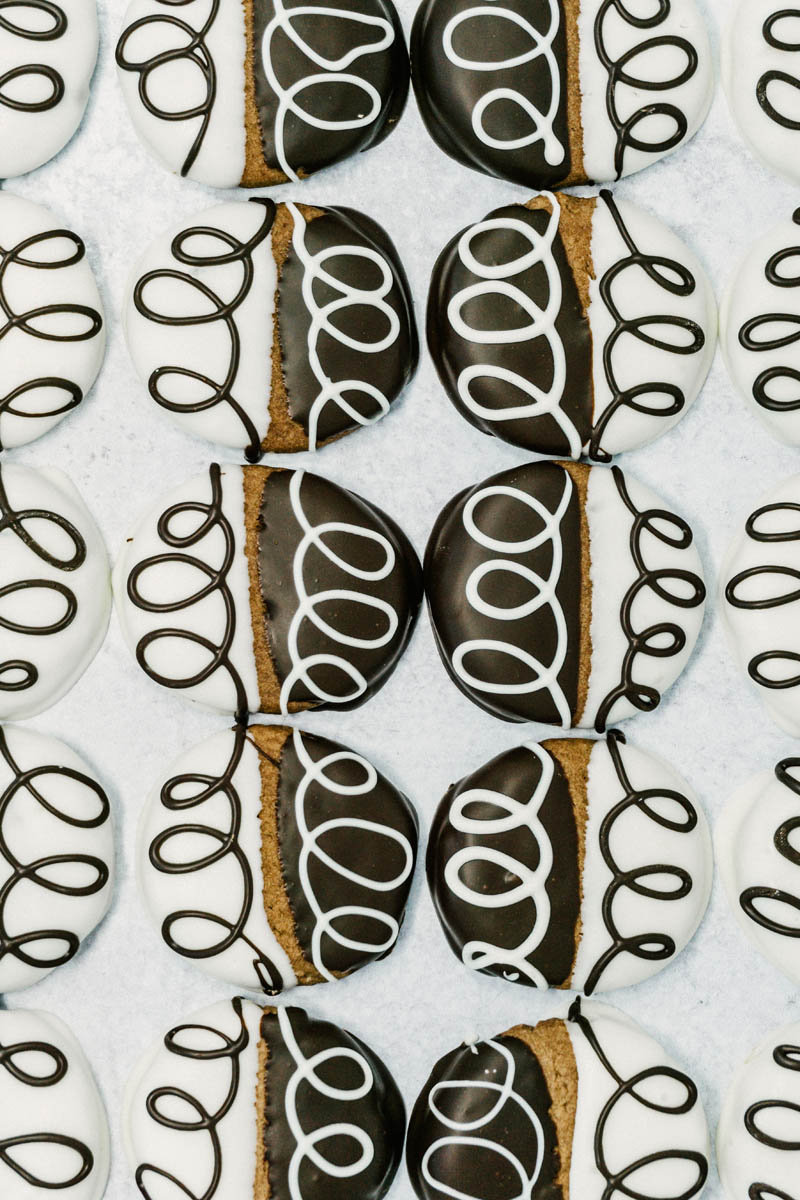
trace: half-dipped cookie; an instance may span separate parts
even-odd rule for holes
[[[621,734],[613,730],[605,740],[566,739],[526,745],[504,752],[452,786],[437,809],[428,843],[427,872],[434,904],[450,947],[469,968],[529,986],[571,988],[590,994],[637,983],[662,969],[682,950],[696,930],[709,900],[712,872],[710,835],[704,814],[688,786],[668,764],[627,744]]]
[[[442,150],[466,166],[533,188],[615,180],[649,165],[693,137],[705,118],[713,95],[714,75],[708,33],[694,0],[662,0],[643,9],[610,0],[508,0],[484,5],[474,0],[421,0],[412,32],[412,78],[421,114],[430,133]]]
[[[398,122],[408,94],[409,64],[400,22],[392,0],[324,0],[311,6],[294,0],[132,0],[116,50],[119,81],[138,135],[165,166],[181,175],[216,187],[258,187],[298,180],[382,141]]]
[[[183,430],[244,451],[252,462],[264,452],[311,450],[383,416],[413,374],[419,354],[409,286],[392,242],[376,222],[350,209],[319,208],[260,199],[219,204],[156,238],[135,267],[123,318],[133,365],[155,401]]]
[[[610,724],[639,711],[652,711],[686,664],[702,624],[705,596],[702,568],[689,525],[650,490],[618,469],[570,463],[535,462],[505,471],[455,496],[440,513],[429,539],[425,558],[426,590],[434,632],[444,665],[458,687],[474,702],[500,718],[603,730]]]
[[[173,1028],[139,1061],[126,1090],[124,1117],[125,1148],[138,1188],[147,1198],[173,1194],[231,1200],[254,1197],[276,1200],[381,1200],[390,1187],[401,1157],[406,1116],[400,1093],[384,1063],[361,1040],[327,1021],[313,1019],[298,1007],[263,1008],[239,996],[204,1009]]]
[[[207,473],[193,478],[161,499],[126,540],[115,569],[115,591],[122,630],[142,669],[152,680],[217,710],[240,715],[247,712],[292,713],[320,707],[350,707],[362,703],[385,683],[411,635],[422,597],[421,569],[412,545],[392,519],[365,500],[319,476],[300,470],[212,464]]]
[[[417,846],[417,818],[409,801],[361,755],[327,739],[284,726],[250,725],[227,730],[190,749],[172,764],[167,780],[150,796],[139,825],[138,877],[148,909],[168,947],[224,981],[273,995],[294,985],[333,981],[389,954],[397,941],[413,876]]]
[[[737,790],[726,805],[716,827],[716,847],[719,870],[731,910],[740,926],[759,951],[800,987],[800,758],[787,758],[778,763],[773,771],[759,773]]]
[[[412,1184],[420,1200],[462,1196],[477,1200],[506,1200],[517,1195],[539,1200],[600,1200],[625,1187],[640,1200],[691,1199],[701,1193],[708,1174],[709,1137],[696,1085],[658,1044],[627,1016],[603,1004],[575,1002],[567,1020],[547,1020],[534,1026],[519,1025],[491,1039],[466,1043],[439,1059],[417,1100],[408,1125],[407,1162]]]
[[[714,356],[716,314],[714,297],[705,272],[686,246],[660,222],[604,190],[597,199],[547,193],[496,210],[455,236],[442,252],[434,268],[428,302],[427,329],[429,346],[447,395],[461,414],[482,431],[541,454],[578,459],[584,454],[601,461],[650,441],[676,424],[696,397]]]
[[[32,469],[16,463],[0,463],[0,720],[36,715],[60,699],[82,675],[102,643],[108,624],[111,601],[108,558],[101,536],[71,481],[60,471],[52,468]]]

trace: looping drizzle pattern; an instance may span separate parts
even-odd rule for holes
[[[779,83],[800,92],[800,80],[795,75],[783,70],[771,69],[761,74],[756,87],[756,95],[760,107],[771,120],[785,128],[796,131],[800,129],[800,122],[779,110],[772,102],[769,95],[769,89],[772,84]],[[796,52],[800,47],[800,43],[786,40],[775,28],[783,21],[800,21],[800,6],[782,8],[772,13],[763,24],[762,35],[765,42],[774,49],[789,53]]]
[[[78,569],[86,560],[87,546],[79,530],[61,514],[43,509],[34,508],[15,510],[9,500],[3,480],[0,466],[0,543],[5,533],[17,537],[34,556],[50,566],[66,572]],[[77,615],[78,603],[74,592],[65,584],[56,580],[37,578],[27,578],[9,582],[0,588],[0,599],[26,592],[53,591],[64,600],[63,614],[45,624],[26,624],[0,613],[0,629],[33,637],[46,636],[60,632],[68,627]],[[14,692],[26,690],[34,685],[40,676],[37,666],[27,659],[8,659],[0,663],[0,691]],[[27,530],[26,523],[33,521],[46,522],[65,533],[72,546],[72,553],[67,557],[61,557],[50,551]]]
[[[0,105],[16,111],[35,114],[48,111],[56,107],[64,97],[65,87],[63,76],[52,65],[37,63],[26,63],[11,68],[0,75]],[[68,23],[66,14],[60,5],[50,0],[0,0],[0,30],[18,37],[34,42],[46,42],[58,40],[66,33]],[[14,96],[13,91],[6,91],[7,86],[21,79],[26,80],[39,79],[48,88],[47,93],[39,98],[24,100]],[[51,22],[41,29],[27,26],[14,20],[12,15],[15,9],[40,14]]]
[[[797,1121],[800,1117],[800,1103],[774,1099],[761,1101],[750,1106],[745,1113],[744,1124],[751,1137],[765,1146],[780,1152],[800,1153],[800,1139],[780,1137],[766,1131],[758,1121],[763,1113],[779,1112],[785,1118]],[[775,1047],[772,1058],[779,1068],[793,1072],[800,1072],[800,1046],[789,1044],[783,1044]],[[794,1200],[788,1194],[765,1182],[755,1182],[749,1186],[749,1200]]]
[[[676,34],[655,34],[635,44],[616,59],[611,56],[605,40],[607,18],[612,14],[612,22],[620,21],[638,30],[656,30],[670,17],[672,0],[656,0],[655,10],[651,16],[638,16],[629,8],[629,0],[602,0],[595,19],[594,38],[597,55],[608,75],[606,94],[607,113],[616,137],[614,164],[617,180],[624,172],[626,152],[630,149],[653,155],[664,154],[680,144],[688,132],[687,117],[681,108],[669,101],[655,101],[643,104],[626,117],[622,116],[618,92],[619,87],[627,87],[638,91],[658,93],[680,88],[694,76],[698,68],[699,60],[696,48],[688,39]],[[667,47],[685,59],[682,68],[671,78],[654,80],[645,67],[637,76],[631,68],[636,61],[656,56],[662,47]],[[648,141],[636,129],[653,118],[670,122],[673,127],[672,132],[658,140]]]
[[[630,495],[623,474],[617,467],[611,467],[613,476],[621,499],[633,518],[629,539],[631,556],[638,574],[623,598],[620,613],[620,621],[627,643],[618,685],[609,692],[599,707],[595,723],[597,732],[603,732],[617,702],[623,698],[640,711],[653,711],[660,703],[660,694],[655,687],[636,682],[634,675],[636,660],[639,655],[658,658],[668,658],[681,653],[686,645],[686,632],[677,622],[664,620],[637,631],[633,624],[633,613],[639,594],[648,591],[665,603],[681,609],[693,609],[705,602],[706,590],[702,579],[689,569],[674,567],[651,568],[647,565],[644,548],[645,534],[670,548],[687,549],[694,538],[688,523],[681,517],[665,508],[648,508],[640,512]],[[685,593],[679,589],[684,584]]]
[[[741,894],[739,900],[742,909],[751,920],[773,933],[793,939],[800,939],[800,897],[784,890],[766,886],[753,886],[745,889]],[[773,843],[779,855],[794,866],[800,869],[800,852],[792,843],[791,838],[800,828],[800,813],[782,823],[774,833]],[[775,768],[776,778],[796,796],[800,798],[800,780],[791,772],[800,768],[800,758],[784,758]],[[780,921],[767,915],[759,905],[765,900],[786,906],[786,920]],[[794,924],[787,923],[792,915],[797,918]],[[798,870],[798,882],[800,885],[800,870]]]
[[[800,317],[797,313],[773,312],[758,315],[746,321],[739,330],[738,341],[744,349],[754,353],[768,353],[794,345],[800,340]],[[800,410],[800,370],[793,366],[775,365],[760,372],[752,384],[752,391],[755,402],[768,411],[779,413],[788,413]],[[794,289],[800,287],[800,240],[798,243],[778,250],[769,259],[765,267],[765,276],[768,283],[775,288]],[[796,385],[797,396],[776,398],[768,389],[775,381]],[[800,209],[796,209],[792,218],[795,225],[800,225]],[[795,263],[793,273],[787,274],[784,264],[790,265]]]

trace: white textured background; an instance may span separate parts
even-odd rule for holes
[[[134,134],[116,84],[113,51],[123,5],[101,0],[102,52],[86,120],[65,152],[7,189],[48,205],[84,238],[105,299],[110,344],[99,382],[84,404],[49,436],[7,457],[34,465],[55,464],[69,471],[105,533],[111,556],[151,497],[204,469],[214,449],[179,433],[149,399],[129,364],[118,317],[128,267],[156,232],[206,207],[223,194],[169,175],[149,156]],[[120,1145],[120,1104],[124,1081],[141,1050],[189,1012],[226,995],[225,987],[171,953],[147,921],[136,891],[132,860],[136,822],[145,795],[178,752],[226,724],[159,688],[138,671],[113,619],[106,645],[74,691],[30,726],[65,739],[96,769],[112,798],[118,833],[118,882],[112,914],[75,960],[32,989],[10,996],[8,1005],[50,1008],[68,1021],[83,1042],[100,1080],[115,1140],[108,1200],[133,1200],[137,1194]],[[490,1035],[517,1023],[565,1013],[568,996],[541,993],[467,972],[448,951],[419,871],[401,941],[390,959],[343,982],[294,993],[291,1000],[349,1027],[372,1044],[394,1071],[409,1107],[436,1059],[468,1034]],[[741,936],[716,885],[711,908],[694,942],[676,962],[650,982],[610,997],[641,1022],[695,1075],[713,1128],[732,1069],[770,1028],[800,1018],[800,995]],[[391,682],[373,700],[356,712],[312,714],[303,723],[365,753],[413,798],[425,829],[446,786],[506,747],[552,731],[507,725],[478,710],[451,685],[438,658],[425,614]],[[417,377],[387,419],[322,451],[311,466],[386,508],[406,529],[420,552],[440,506],[456,491],[520,460],[522,452],[483,435],[461,419],[444,396],[426,353]],[[274,196],[363,208],[388,228],[405,263],[422,322],[429,271],[439,250],[459,228],[527,192],[460,167],[437,149],[422,127],[412,98],[397,131],[377,149]],[[710,582],[736,523],[774,482],[798,469],[799,453],[775,443],[731,388],[718,354],[704,392],[682,423],[653,446],[619,460],[687,515],[696,532]],[[740,142],[719,89],[710,117],[690,145],[615,189],[667,221],[694,248],[710,273],[718,296],[749,242],[800,204],[800,193],[757,164]],[[712,598],[698,649],[682,679],[657,711],[625,723],[628,738],[667,757],[685,774],[714,819],[737,784],[799,748],[773,726],[732,663]],[[699,0],[708,15],[718,58],[718,23],[727,19],[727,0]],[[412,1193],[403,1168],[390,1194],[391,1200],[410,1200]],[[415,0],[399,0],[404,26],[410,29]],[[712,1172],[706,1200],[722,1200],[716,1173]]]

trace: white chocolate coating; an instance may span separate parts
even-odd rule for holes
[[[716,827],[715,839],[717,863],[730,908],[740,926],[751,941],[772,963],[795,983],[800,985],[800,866],[796,856],[800,854],[797,830],[800,825],[800,797],[791,784],[798,779],[796,766],[790,760],[781,766],[788,767],[789,782],[784,782],[775,771],[761,772],[739,788],[729,800]]]
[[[14,448],[46,434],[84,397],[94,382],[103,360],[106,337],[102,302],[80,238],[66,228],[61,218],[42,206],[5,192],[0,195],[0,248],[10,257],[4,268],[0,290],[4,307],[0,323],[0,447]],[[0,132],[5,110],[0,104]],[[5,34],[0,26],[0,45]],[[53,306],[48,314],[40,310]],[[0,133],[0,160],[3,142]]]
[[[98,49],[98,24],[95,0],[60,0],[46,8],[35,1],[6,8],[0,34],[0,75],[17,72],[16,78],[8,78],[0,91],[0,178],[22,175],[47,162],[67,144],[80,124],[87,102]],[[11,107],[9,100],[22,107]]]
[[[18,1009],[0,1011],[0,1041],[5,1057],[0,1063],[0,1148],[4,1148],[0,1164],[0,1193],[8,1200],[44,1200],[55,1195],[68,1200],[101,1200],[104,1194],[110,1163],[109,1129],[104,1107],[89,1065],[75,1037],[61,1020],[47,1012]],[[28,1181],[10,1164],[9,1159],[31,1177]]]
[[[800,182],[800,9],[780,0],[739,0],[725,32],[722,56],[722,79],[729,107],[741,135],[751,152],[768,167],[795,183]]]
[[[101,535],[69,478],[55,468],[32,469],[12,462],[0,465],[0,589],[7,589],[0,606],[0,720],[34,716],[60,699],[81,676],[102,644],[107,628],[111,602],[108,559]]]
[[[800,1193],[800,1133],[797,1126],[800,1109],[800,1022],[773,1032],[752,1052],[733,1077],[726,1096],[717,1132],[717,1163],[727,1200],[796,1200]]]

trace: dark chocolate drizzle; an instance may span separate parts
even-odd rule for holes
[[[796,314],[784,312],[773,312],[759,315],[749,319],[741,327],[738,337],[740,345],[746,350],[756,353],[768,352],[792,345],[800,341],[800,319]],[[752,385],[752,394],[757,404],[770,412],[783,413],[797,411],[800,407],[800,370],[794,367],[778,365],[766,369],[758,374]],[[797,244],[780,249],[769,258],[765,267],[765,276],[769,284],[778,288],[800,288],[800,238]],[[798,396],[794,399],[776,399],[769,394],[768,387],[775,380],[798,383]],[[798,263],[794,274],[787,275],[780,272],[780,268],[787,262],[791,264],[793,259]],[[764,327],[771,331],[764,339],[754,336]],[[800,208],[793,213],[792,219],[795,225],[800,225]],[[777,336],[773,327],[778,323],[787,331]]]
[[[677,1148],[670,1148],[644,1155],[615,1171],[607,1161],[605,1143],[606,1128],[613,1123],[615,1108],[624,1099],[636,1101],[648,1111],[677,1116],[691,1112],[699,1101],[697,1087],[687,1075],[675,1068],[665,1065],[643,1069],[627,1079],[618,1072],[603,1049],[591,1022],[581,1013],[581,1002],[578,998],[569,1009],[569,1020],[578,1026],[601,1065],[616,1085],[600,1114],[594,1133],[594,1159],[598,1170],[606,1181],[601,1200],[612,1200],[618,1193],[640,1200],[656,1200],[638,1189],[636,1182],[627,1182],[639,1172],[653,1164],[683,1162],[697,1166],[697,1179],[679,1194],[668,1198],[659,1192],[657,1200],[689,1200],[702,1190],[708,1177],[709,1163],[701,1152]],[[666,1080],[674,1081],[686,1092],[683,1101],[660,1103],[646,1094],[647,1084],[654,1080],[660,1081],[662,1089],[666,1089]]]
[[[771,903],[785,905],[788,910],[787,916],[800,913],[800,897],[781,889],[767,886],[753,886],[745,889],[740,895],[739,903],[746,915],[757,924],[773,933],[793,939],[800,938],[800,917],[795,925],[774,919],[762,911],[760,902],[766,900]],[[773,842],[778,854],[792,864],[800,869],[800,853],[791,842],[791,837],[800,827],[800,814],[781,823],[774,833]],[[800,758],[785,758],[775,766],[777,780],[800,798],[800,781],[791,772],[800,767]],[[800,884],[800,871],[797,878]]]
[[[692,545],[693,535],[687,521],[665,508],[647,508],[640,512],[630,495],[623,473],[616,467],[612,467],[613,476],[621,499],[633,518],[629,539],[631,556],[638,574],[623,598],[620,614],[620,622],[627,642],[618,685],[609,692],[599,707],[595,723],[597,732],[603,732],[617,702],[623,698],[641,712],[654,711],[662,697],[655,687],[637,682],[634,677],[637,656],[665,658],[680,654],[686,644],[686,633],[677,622],[664,620],[638,631],[633,625],[633,613],[637,598],[644,590],[650,590],[661,600],[681,609],[693,609],[703,604],[706,594],[705,584],[697,574],[685,568],[670,567],[652,568],[647,565],[644,548],[645,534],[670,547],[685,549]],[[684,594],[679,590],[682,583],[689,594]]]
[[[0,105],[13,110],[28,113],[41,113],[57,107],[65,94],[65,85],[61,73],[49,64],[27,63],[9,69],[0,76]],[[68,21],[66,14],[60,5],[50,0],[0,0],[0,29],[15,36],[34,42],[44,42],[58,40],[67,31]],[[49,85],[50,92],[38,100],[24,100],[14,97],[5,90],[7,85],[21,79],[37,78]],[[16,9],[34,11],[48,17],[52,23],[47,28],[35,29],[15,22],[10,14]]]
[[[212,1200],[216,1193],[222,1176],[223,1165],[219,1126],[230,1111],[236,1099],[241,1079],[240,1056],[249,1044],[250,1036],[244,1019],[242,998],[234,997],[230,1002],[238,1022],[238,1031],[232,1038],[222,1030],[206,1025],[190,1023],[177,1026],[164,1037],[164,1045],[169,1053],[199,1062],[227,1060],[230,1066],[230,1084],[219,1106],[210,1112],[198,1097],[176,1086],[162,1086],[150,1092],[146,1101],[147,1112],[153,1121],[164,1128],[178,1132],[207,1133],[210,1140],[213,1159],[211,1178],[207,1187],[200,1196],[194,1196],[180,1179],[154,1164],[140,1162],[135,1171],[136,1184],[145,1200],[152,1200],[145,1176],[153,1175],[172,1184],[190,1200]],[[186,1034],[213,1035],[219,1044],[211,1048],[194,1048],[186,1042]],[[184,1114],[188,1110],[189,1116],[170,1116],[160,1107],[164,1100],[176,1111],[176,1100]]]
[[[800,130],[800,122],[779,111],[772,103],[769,97],[769,89],[771,84],[778,82],[800,91],[800,81],[797,76],[785,71],[773,69],[762,74],[757,82],[756,91],[757,100],[761,108],[772,121],[790,130]],[[774,27],[784,19],[800,20],[800,6],[782,8],[772,13],[766,20],[762,28],[762,35],[766,43],[774,49],[791,53],[800,50],[800,43],[788,41],[778,36]]]
[[[0,1161],[30,1187],[47,1191],[59,1191],[75,1187],[90,1174],[94,1166],[94,1154],[84,1142],[66,1135],[43,1131],[9,1137],[0,1139]],[[67,1076],[69,1066],[65,1053],[54,1044],[42,1041],[23,1041],[0,1046],[0,1067],[6,1070],[17,1083],[34,1088],[45,1088],[57,1085]],[[40,1178],[17,1161],[12,1152],[15,1148],[39,1145],[57,1146],[74,1152],[79,1161],[73,1174],[62,1179]],[[15,1060],[19,1057],[28,1055],[43,1056],[50,1060],[51,1069],[34,1073],[28,1071]]]
[[[33,338],[54,342],[70,342],[89,341],[98,334],[104,323],[100,313],[90,306],[62,302],[35,306],[22,312],[16,312],[6,287],[6,276],[11,268],[22,267],[35,271],[50,271],[73,266],[85,257],[85,245],[79,236],[67,229],[53,229],[28,236],[9,249],[0,246],[0,311],[4,322],[0,327],[0,341],[16,329]],[[0,398],[0,416],[4,413],[33,420],[61,415],[76,407],[83,400],[83,391],[75,382],[59,376],[41,376],[24,382]],[[29,393],[48,388],[63,392],[66,397],[64,403],[47,411],[26,412],[24,408],[15,407],[15,402]],[[47,260],[25,253],[35,247],[39,251],[50,242],[57,244],[64,240],[72,247],[60,258]],[[77,332],[59,332],[57,320],[63,318],[86,318],[86,328]]]
[[[604,31],[608,14],[613,13],[615,18],[638,30],[656,30],[670,15],[673,0],[658,0],[652,16],[638,16],[628,8],[626,0],[602,0],[595,19],[594,38],[597,55],[607,72],[606,105],[608,116],[616,137],[614,164],[617,180],[623,175],[626,150],[632,149],[655,155],[663,155],[679,145],[689,131],[686,114],[676,104],[657,100],[642,105],[625,119],[619,114],[615,89],[621,84],[647,92],[657,93],[680,87],[693,77],[699,65],[697,50],[687,39],[675,34],[656,34],[636,44],[617,59],[612,58],[605,44]],[[635,60],[662,46],[666,46],[685,57],[685,66],[671,78],[655,80],[633,74],[631,67]],[[675,124],[672,133],[657,141],[646,141],[636,132],[638,127],[652,117],[666,119]]]
[[[728,580],[725,587],[725,599],[733,607],[740,610],[763,611],[793,603],[800,598],[800,568],[766,564],[748,568],[737,573]],[[787,501],[765,504],[754,511],[745,522],[745,533],[753,541],[764,544],[775,543],[800,542],[800,504]],[[765,663],[783,663],[788,671],[800,663],[800,653],[789,650],[776,649],[759,652],[749,660],[747,667],[750,678],[759,686],[772,690],[783,690],[800,685],[800,668],[795,674],[773,679],[762,670]],[[738,593],[753,579],[773,579],[785,586],[784,591],[758,599],[747,599]],[[796,527],[772,532],[759,530],[758,522],[775,514],[785,514],[796,518]]]
[[[800,1119],[800,1103],[784,1100],[764,1100],[751,1105],[747,1110],[744,1117],[745,1128],[751,1137],[763,1145],[781,1152],[800,1152],[800,1139],[782,1139],[766,1132],[758,1122],[762,1113],[776,1111],[793,1114],[795,1119]],[[800,1072],[800,1046],[789,1044],[781,1044],[774,1048],[772,1058],[779,1068],[794,1072]],[[754,1182],[749,1186],[748,1193],[751,1200],[794,1200],[789,1194],[765,1182]]]
[[[186,176],[197,158],[207,132],[217,94],[217,76],[214,62],[205,40],[216,19],[221,0],[211,0],[207,18],[200,29],[195,29],[174,12],[162,11],[151,13],[138,19],[125,28],[116,47],[116,63],[120,69],[137,74],[139,99],[146,110],[157,119],[173,122],[192,121],[200,117],[200,125],[180,170],[181,176]],[[205,87],[205,95],[198,104],[182,109],[164,109],[151,99],[150,90],[152,78],[160,68],[181,60],[192,63],[200,73]],[[186,40],[180,45],[174,45],[141,61],[127,59],[126,53],[129,42],[142,27],[167,26],[167,44],[175,41],[175,31],[185,34]],[[160,0],[163,5],[173,9],[179,9],[191,4],[194,0]]]
[[[603,897],[601,914],[612,943],[592,967],[583,990],[587,996],[593,993],[609,965],[622,953],[649,961],[667,961],[678,951],[675,941],[670,935],[657,931],[625,936],[617,926],[614,916],[614,902],[620,892],[628,891],[648,899],[666,902],[682,900],[691,892],[694,885],[691,875],[682,867],[672,864],[655,863],[626,869],[617,864],[612,848],[613,826],[630,808],[636,808],[657,826],[679,833],[691,833],[698,825],[697,811],[691,801],[679,791],[665,787],[637,788],[632,784],[623,760],[621,747],[625,744],[625,736],[619,730],[609,730],[606,743],[624,796],[607,813],[600,826],[599,841],[602,857],[612,877]],[[652,804],[653,800],[670,802],[681,816],[669,817]],[[657,882],[666,880],[673,884],[659,887]]]
[[[4,730],[0,727],[0,757],[14,776],[0,796],[0,856],[11,870],[9,876],[0,888],[0,965],[7,955],[30,967],[49,970],[69,961],[79,949],[80,940],[74,931],[64,928],[35,929],[13,935],[6,927],[6,911],[18,886],[32,885],[63,897],[84,897],[98,894],[109,882],[109,865],[97,856],[77,853],[45,855],[27,862],[20,859],[12,848],[13,831],[3,827],[14,824],[7,815],[20,795],[66,825],[82,829],[96,829],[110,818],[110,803],[99,783],[81,771],[61,765],[41,765],[27,769],[21,768],[13,756]],[[40,782],[54,776],[68,778],[93,793],[97,801],[97,814],[87,817],[79,817],[49,801],[40,788]],[[76,884],[58,880],[56,872],[63,866],[68,877],[71,868],[84,867],[94,876],[86,883]],[[41,942],[62,944],[63,949],[43,956],[31,952]]]
[[[696,280],[687,266],[672,258],[644,252],[638,248],[626,226],[610,191],[604,188],[600,193],[629,252],[606,271],[599,283],[600,295],[614,323],[614,329],[603,346],[603,366],[612,400],[593,427],[589,444],[589,457],[599,462],[610,462],[612,456],[602,449],[601,442],[609,423],[620,409],[626,407],[648,416],[667,418],[675,416],[685,408],[686,396],[679,386],[665,382],[647,381],[625,388],[620,387],[613,364],[613,354],[618,341],[628,335],[658,350],[683,355],[697,354],[705,345],[705,333],[697,323],[687,318],[668,314],[645,314],[639,317],[626,318],[616,304],[613,295],[614,282],[630,268],[640,269],[656,284],[672,295],[686,297],[695,292]],[[680,328],[691,336],[691,340],[683,344],[655,336],[650,331],[655,327]],[[644,402],[642,397],[664,396],[670,401],[666,407]]]
[[[85,562],[87,551],[85,540],[78,529],[61,514],[40,508],[15,510],[8,499],[0,465],[0,536],[7,531],[19,538],[35,556],[49,565],[65,572],[75,571]],[[28,625],[4,616],[0,612],[0,629],[35,637],[46,636],[60,632],[68,627],[77,616],[78,602],[73,591],[61,581],[39,578],[29,578],[11,582],[0,588],[0,599],[22,592],[44,590],[56,592],[64,600],[64,612],[60,617],[44,625]],[[39,670],[33,662],[26,659],[8,659],[0,663],[0,691],[12,692],[23,691],[35,685],[39,677]],[[72,542],[73,552],[67,558],[59,557],[40,543],[26,527],[26,523],[31,521],[45,521],[63,531]]]
[[[180,414],[205,412],[223,404],[228,406],[240,423],[248,440],[245,456],[251,462],[257,462],[262,454],[259,435],[251,418],[233,393],[241,358],[241,336],[236,320],[236,312],[251,290],[255,273],[253,254],[269,235],[275,218],[276,206],[272,200],[258,197],[249,202],[262,206],[263,218],[255,233],[245,242],[228,231],[213,225],[191,226],[180,231],[171,242],[171,255],[182,269],[168,267],[151,270],[138,279],[133,292],[133,303],[144,319],[175,329],[224,323],[230,342],[229,361],[224,378],[219,382],[190,367],[163,365],[153,370],[148,381],[149,394],[161,406],[169,411]],[[148,303],[145,294],[148,287],[166,279],[175,280],[207,301],[201,310],[182,317],[160,313]],[[235,263],[241,265],[242,273],[239,288],[229,300],[222,299],[198,274],[199,268],[211,268]],[[161,385],[175,377],[194,380],[207,388],[209,393],[205,399],[191,401],[170,399]],[[220,249],[196,254],[190,246],[194,238],[206,248],[211,241]],[[271,329],[263,331],[265,351],[271,337]]]

